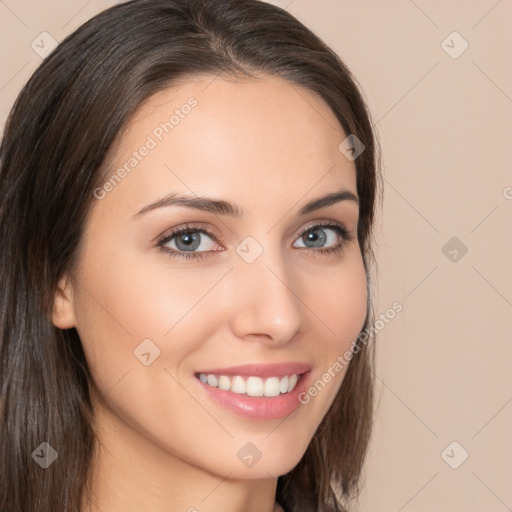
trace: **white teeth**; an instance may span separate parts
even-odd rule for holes
[[[245,381],[242,377],[238,376],[235,376],[232,380],[230,390],[235,393],[242,394],[246,394],[247,390]]]
[[[298,377],[296,374],[289,376],[288,385],[288,392],[289,392],[294,389],[298,379]]]
[[[207,377],[207,382],[210,386],[217,387],[218,385],[218,380],[216,376],[211,374],[208,374]]]
[[[280,393],[286,393],[288,390],[288,383],[289,379],[287,375],[280,380]]]
[[[264,385],[264,394],[267,398],[268,397],[276,396],[280,394],[280,381],[278,377],[272,377],[266,379]]]
[[[251,376],[246,379],[240,376],[236,376],[232,377],[223,375],[218,376],[211,374],[206,374],[202,373],[198,375],[201,382],[206,383],[213,387],[217,387],[223,390],[228,390],[234,393],[241,394],[247,394],[248,396],[259,397],[263,396],[267,397],[271,397],[290,392],[295,388],[299,375],[295,374],[282,377],[270,377],[265,379],[255,376]]]
[[[230,378],[226,376],[220,376],[218,380],[218,387],[221,389],[226,390],[230,390],[231,384]]]
[[[264,387],[262,378],[252,376],[247,378],[246,387],[247,385],[247,395],[252,396],[263,396],[264,392]]]

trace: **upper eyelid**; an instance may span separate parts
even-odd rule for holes
[[[300,235],[304,233],[317,226],[322,227],[342,227],[348,231],[349,230],[345,223],[339,221],[331,220],[327,220],[314,221],[310,224],[308,223],[306,227],[301,229],[300,231],[296,232],[296,234]]]
[[[209,236],[218,243],[222,243],[222,238],[212,227],[207,227],[201,223],[197,225],[188,225],[193,223],[191,223],[187,223],[183,226],[177,227],[167,231],[166,233],[157,237],[157,245],[161,245],[164,243],[166,243],[178,235],[182,232],[190,231],[193,232],[200,232]]]

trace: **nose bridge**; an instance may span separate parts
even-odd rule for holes
[[[302,315],[302,304],[295,290],[299,287],[298,280],[287,263],[279,243],[271,246],[269,241],[271,237],[266,238],[267,242],[262,244],[248,236],[237,248],[237,255],[235,261],[235,268],[232,276],[235,283],[231,320],[233,331],[242,338],[248,335],[260,335],[276,343],[284,343],[291,339],[301,327]]]

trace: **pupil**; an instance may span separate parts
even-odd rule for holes
[[[199,245],[199,233],[186,232],[188,233],[182,233],[181,236],[176,239],[176,243],[177,247],[181,250],[189,251],[197,249]]]
[[[325,241],[326,240],[326,236],[322,229],[321,228],[317,228],[317,229],[310,231],[307,236],[307,240],[314,243],[313,247],[321,247]]]

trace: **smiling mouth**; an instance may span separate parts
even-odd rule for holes
[[[293,390],[303,374],[294,373],[280,377],[274,376],[263,378],[256,376],[234,376],[197,373],[194,375],[203,383],[212,387],[238,394],[253,397],[274,397],[289,393]]]

